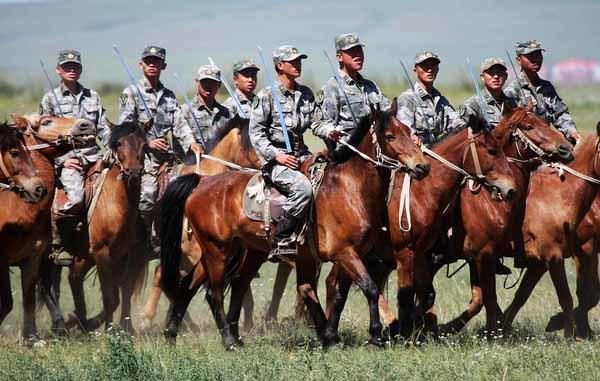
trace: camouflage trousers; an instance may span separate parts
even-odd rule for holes
[[[54,209],[55,213],[62,215],[78,215],[81,211],[84,201],[84,184],[85,170],[88,169],[84,167],[82,171],[70,168],[62,168],[59,178],[65,192],[67,200],[63,205],[55,205]]]
[[[312,187],[310,182],[306,176],[299,171],[293,170],[285,166],[275,164],[271,170],[270,175],[271,180],[281,192],[287,195],[287,202],[281,207],[284,211],[295,217],[301,217],[304,213],[312,197]]]

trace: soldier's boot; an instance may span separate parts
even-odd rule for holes
[[[509,275],[512,273],[511,269],[504,265],[501,259],[499,258],[497,259],[496,268],[496,274],[499,275]]]
[[[301,219],[288,213],[284,213],[279,220],[276,225],[272,244],[272,248],[268,256],[268,260],[275,263],[280,262],[283,257],[295,257],[297,254],[297,244],[296,240],[293,236],[301,220]]]
[[[155,259],[160,257],[160,244],[159,239],[155,233],[153,226],[153,222],[154,218],[153,214],[149,213],[140,213],[140,215],[144,228],[146,236],[145,242],[146,246],[146,254],[149,260]]]
[[[54,263],[60,266],[67,267],[71,266],[75,257],[65,250],[65,243],[69,241],[73,235],[77,227],[78,219],[76,216],[52,213],[51,223],[52,241],[52,252],[49,257],[54,261]]]
[[[539,263],[536,259],[532,258],[528,258],[524,253],[517,251],[516,251],[514,255],[514,267],[520,269],[527,268],[534,264]]]

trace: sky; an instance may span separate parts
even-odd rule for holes
[[[185,80],[191,80],[198,66],[206,63],[209,55],[228,73],[234,60],[244,57],[258,58],[256,46],[260,45],[267,52],[281,44],[293,44],[310,57],[304,64],[304,78],[320,84],[332,74],[322,52],[325,48],[330,55],[334,55],[333,39],[338,33],[357,32],[365,45],[366,63],[363,72],[369,78],[401,78],[399,59],[411,63],[417,50],[432,50],[440,55],[442,62],[439,81],[452,82],[465,75],[465,57],[476,63],[489,56],[499,56],[506,60],[505,48],[511,49],[516,40],[540,39],[546,50],[546,62],[550,63],[571,57],[600,58],[600,24],[596,21],[600,13],[600,1],[584,0],[476,1],[460,0],[411,2],[399,0],[349,0],[332,2],[315,0],[287,1],[246,0],[194,1],[126,1],[120,0],[84,1],[0,0],[0,48],[3,58],[0,62],[0,75],[18,84],[41,81],[43,77],[39,64],[41,58],[49,68],[54,67],[58,50],[73,48],[81,51],[84,64],[83,82],[90,85],[106,82],[126,83],[127,79],[111,47],[116,43],[138,75],[137,65],[142,48],[149,43],[167,48],[167,82],[173,82],[169,74],[177,72]]]

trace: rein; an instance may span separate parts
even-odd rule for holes
[[[4,162],[2,155],[0,153],[0,170],[7,180],[9,184],[0,182],[0,191],[11,191],[16,193],[21,198],[25,192],[24,188],[16,183],[11,175],[8,170]]]

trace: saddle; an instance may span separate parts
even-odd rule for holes
[[[263,221],[266,226],[279,219],[282,213],[282,207],[287,199],[286,195],[281,193],[278,189],[270,184],[270,180],[265,180],[262,173],[257,173],[250,179],[245,188],[243,194],[243,211],[245,216],[249,219],[255,221]],[[316,195],[321,184],[328,162],[324,155],[319,154],[315,156],[311,155],[307,160],[302,163],[300,170],[304,174],[309,178],[313,188],[313,195]]]

